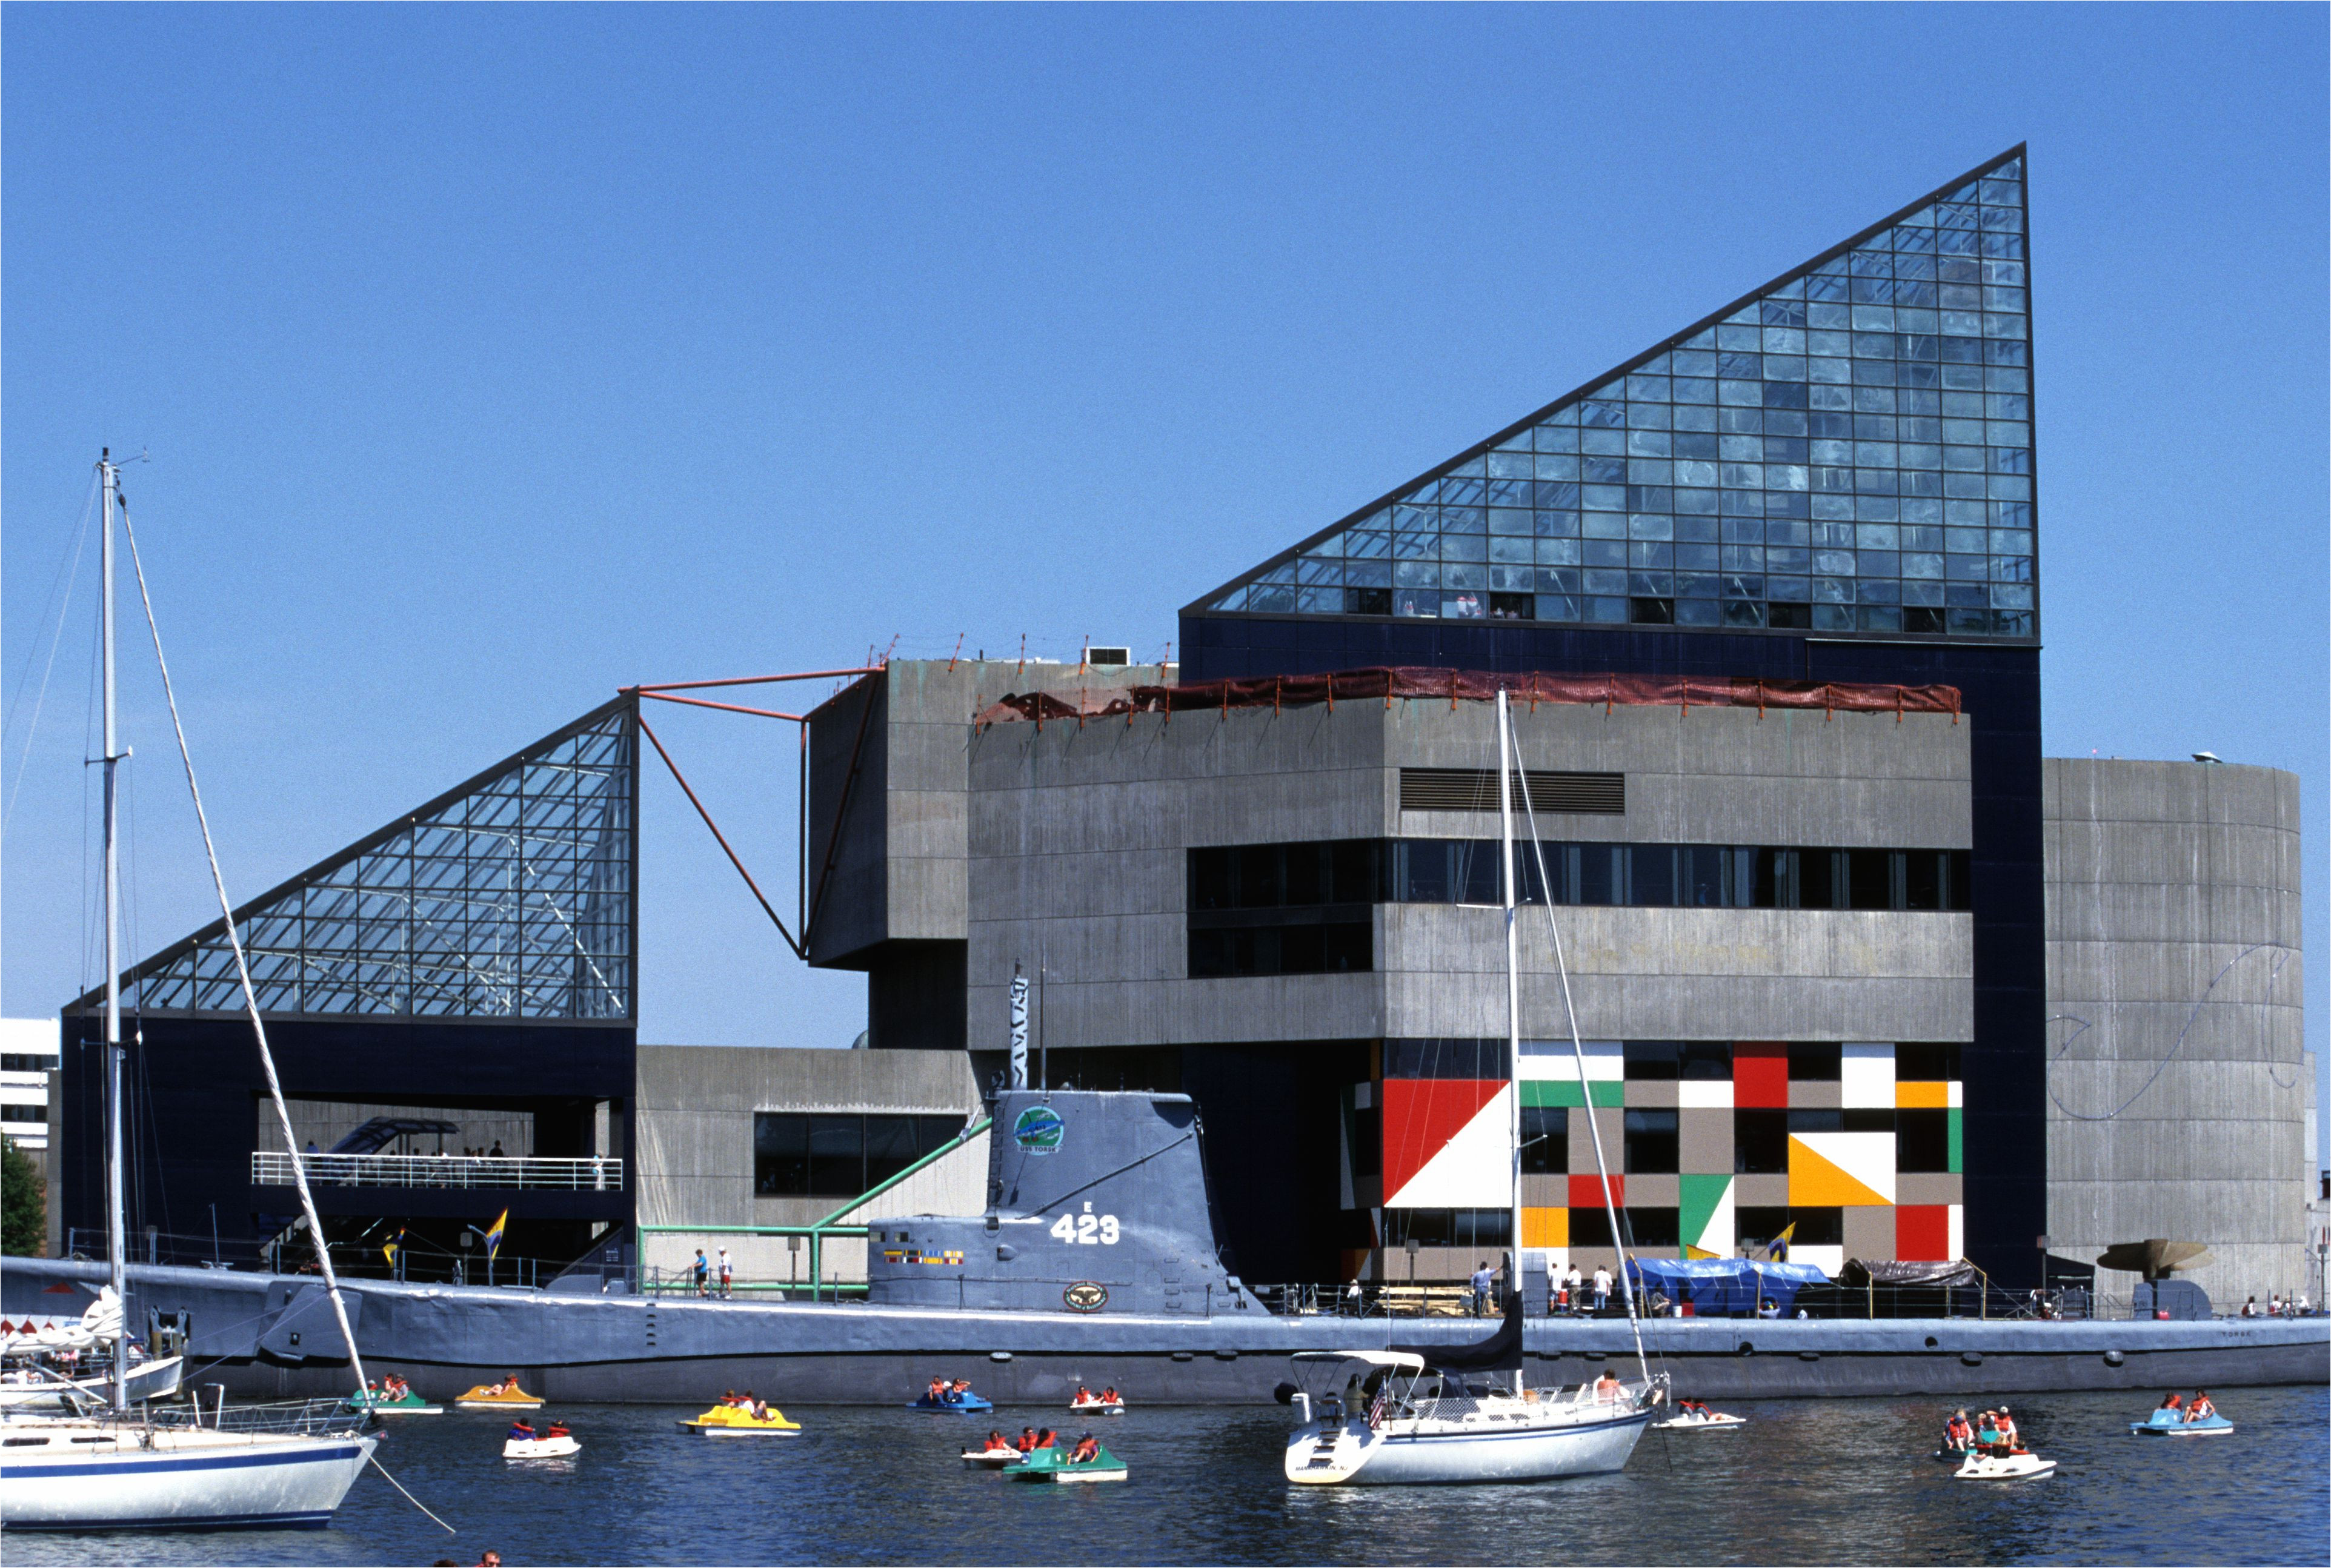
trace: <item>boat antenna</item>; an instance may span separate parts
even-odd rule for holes
[[[357,1401],[369,1410],[371,1401],[363,1364],[289,1114],[232,904],[228,897],[160,638],[151,599],[125,503],[123,526],[176,741],[245,1005],[254,1033],[272,1103],[290,1155],[290,1167],[333,1310],[353,1371]],[[113,974],[109,927],[109,1012],[114,1009]],[[109,888],[110,884],[110,767],[109,764]],[[108,636],[108,697],[110,714],[110,640]],[[115,1269],[120,1272],[120,1249],[117,1244]],[[122,1343],[128,1338],[126,1312]]]
[[[124,1058],[120,1029],[119,931],[119,917],[117,769],[122,758],[117,745],[113,514],[119,491],[119,470],[102,447],[99,467],[101,491],[100,518],[102,723],[102,864],[106,1144],[109,1258],[111,1287],[122,1318],[115,1335],[112,1407],[117,1415],[127,1413],[129,1325],[128,1304],[123,1079]]]
[[[1510,1231],[1507,1289],[1518,1294],[1522,1274],[1522,1248],[1520,1018],[1517,912],[1518,890],[1511,786],[1515,761],[1508,694],[1501,685],[1496,697],[1499,754],[1499,815],[1501,836],[1500,872],[1505,936],[1508,1126],[1510,1156]],[[1523,1368],[1518,1364],[1514,1373],[1516,1396],[1525,1393]]]
[[[1546,874],[1545,856],[1525,772],[1516,747],[1515,770],[1523,782],[1522,794],[1554,954],[1556,958],[1585,1111],[1612,1235],[1620,1265],[1617,1274],[1641,1371],[1646,1383],[1651,1379],[1635,1297],[1627,1273],[1627,1249],[1613,1194],[1607,1159],[1594,1108],[1558,923],[1555,918],[1552,884]],[[1510,713],[1506,714],[1507,733],[1511,736]],[[1505,708],[1500,690],[1500,708]]]

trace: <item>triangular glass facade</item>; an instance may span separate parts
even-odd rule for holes
[[[247,905],[236,913],[262,1008],[271,1013],[623,1021],[634,1015],[636,703],[627,697],[604,707]],[[124,975],[124,1008],[239,1013],[243,1005],[223,924],[214,924]],[[99,1005],[101,992],[77,1002],[75,1010]]]
[[[1476,620],[2030,640],[2038,634],[2024,156],[2020,147],[1191,606],[1189,612]]]

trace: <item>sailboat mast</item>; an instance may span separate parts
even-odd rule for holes
[[[1520,1022],[1517,910],[1518,900],[1512,796],[1513,756],[1508,694],[1501,686],[1497,694],[1497,719],[1498,734],[1501,860],[1506,955],[1506,980],[1511,1217],[1508,1290],[1519,1293],[1523,1273],[1522,1247]],[[1523,1391],[1523,1373],[1518,1369],[1515,1374],[1517,1394]]]
[[[117,745],[113,518],[119,471],[109,461],[109,449],[100,449],[100,583],[102,723],[102,856],[108,1221],[111,1285],[123,1317],[115,1339],[112,1404],[117,1412],[126,1411],[129,1331],[126,1282],[127,1234],[123,1079],[119,992]]]

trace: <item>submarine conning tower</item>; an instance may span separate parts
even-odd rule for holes
[[[871,1221],[868,1245],[869,1299],[875,1304],[982,1310],[1195,1316],[1261,1310],[1261,1303],[1223,1265],[1207,1190],[1196,1105],[1185,1095],[1107,1091],[1009,1089],[998,1092],[992,1106],[987,1212],[975,1217],[920,1215]]]

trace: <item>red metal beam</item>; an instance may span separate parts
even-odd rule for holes
[[[797,956],[805,958],[805,948],[786,927],[704,805],[644,718],[641,717],[637,721],[642,733],[646,735],[674,777],[754,896]]]
[[[880,667],[868,667],[737,678],[729,678],[690,681],[646,684],[633,689],[649,694],[669,691],[784,682],[800,680],[861,676],[880,672]]]
[[[651,689],[639,689],[640,695],[660,700],[754,716],[767,717],[801,723],[808,722],[804,716],[779,711],[672,695]]]

